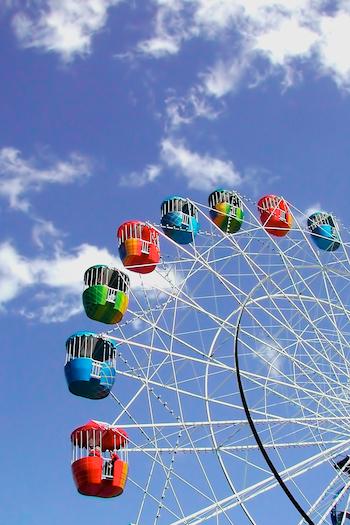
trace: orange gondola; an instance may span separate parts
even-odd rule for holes
[[[292,227],[293,219],[288,204],[282,197],[270,194],[261,198],[258,202],[258,210],[260,214],[260,219],[263,226],[269,234],[280,237],[286,236]]]
[[[119,227],[117,232],[119,253],[121,259],[125,267],[132,271],[144,274],[152,272],[156,267],[160,260],[159,234],[154,228],[140,221],[129,221],[124,223]]]
[[[126,483],[128,470],[127,455],[127,446],[128,438],[127,433],[123,430],[98,421],[90,420],[87,424],[74,430],[71,435],[71,440],[73,447],[72,470],[73,478],[79,493],[88,496],[92,496],[106,498],[115,497],[121,495],[124,489]]]

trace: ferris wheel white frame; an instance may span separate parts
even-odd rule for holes
[[[187,421],[182,412],[181,397],[194,395],[176,383],[176,373],[174,372],[175,386],[162,383],[156,379],[156,372],[149,377],[140,372],[118,370],[119,375],[139,381],[142,385],[126,405],[122,404],[115,394],[111,394],[122,410],[112,424],[119,422],[122,416],[127,415],[133,422],[122,426],[127,429],[137,429],[142,432],[146,430],[173,429],[178,431],[178,439],[175,446],[163,447],[154,446],[139,447],[137,443],[131,443],[129,453],[157,454],[157,462],[167,475],[164,490],[159,500],[159,510],[153,523],[158,523],[160,512],[165,506],[163,502],[165,494],[171,486],[171,476],[176,475],[172,466],[176,454],[189,451],[197,456],[208,451],[216,454],[227,482],[232,492],[231,496],[217,499],[213,491],[212,503],[201,509],[171,522],[173,525],[202,523],[212,518],[224,515],[228,523],[233,523],[227,513],[237,506],[241,507],[250,523],[257,525],[255,520],[246,506],[246,502],[278,485],[286,486],[284,480],[294,479],[303,474],[305,470],[315,468],[329,458],[329,454],[345,453],[350,448],[350,439],[335,444],[325,453],[321,451],[303,462],[276,474],[272,468],[273,475],[266,474],[265,480],[237,491],[222,458],[224,451],[261,449],[259,444],[219,446],[216,436],[216,428],[232,425],[253,426],[266,423],[266,418],[219,420],[212,420],[208,402],[210,396],[208,385],[209,368],[213,367],[235,375],[237,368],[218,361],[214,356],[215,336],[207,354],[186,343],[193,355],[185,355],[173,348],[174,344],[168,349],[155,346],[153,341],[149,344],[137,342],[133,337],[114,336],[110,330],[107,335],[119,343],[126,343],[132,348],[148,348],[150,355],[157,353],[170,360],[175,371],[175,360],[182,360],[206,366],[205,393],[202,400],[206,404],[207,420],[201,421]],[[210,222],[212,232],[204,234],[214,240],[207,252],[198,252],[195,241],[192,248],[178,245],[158,229],[160,236],[173,246],[182,254],[181,263],[193,263],[188,275],[179,286],[173,283],[169,290],[161,288],[160,293],[167,299],[161,304],[152,305],[148,300],[149,307],[148,311],[142,306],[137,296],[133,294],[136,303],[140,309],[132,312],[133,320],[124,322],[124,326],[134,321],[140,320],[148,326],[156,326],[158,331],[171,338],[172,342],[184,344],[173,332],[166,333],[165,329],[157,325],[158,320],[154,313],[162,314],[169,305],[175,305],[179,302],[194,311],[207,315],[210,320],[218,325],[218,333],[225,329],[231,336],[233,331],[238,337],[239,322],[230,323],[229,317],[243,312],[244,306],[252,296],[217,272],[206,257],[216,244],[220,245],[223,239],[236,250],[235,256],[244,258],[251,272],[260,283],[256,286],[261,286],[261,275],[266,275],[262,278],[268,280],[272,277],[254,259],[254,252],[248,253],[246,247],[250,245],[250,240],[244,248],[239,247],[236,236],[227,235],[211,222],[201,208],[200,203],[191,203],[198,207],[201,216]],[[242,307],[237,306],[228,318],[223,319],[219,315],[206,311],[185,291],[187,280],[196,273],[195,267],[198,263],[224,287],[229,294],[238,293],[245,296]],[[143,424],[135,420],[130,409],[142,390],[148,390],[148,397],[155,395],[153,389],[158,387],[173,392],[178,396],[180,412],[173,423],[161,421]],[[254,238],[256,231],[263,233],[266,242],[270,243],[280,256],[284,270],[288,272],[294,271],[295,267],[290,264],[290,255],[280,250],[278,241],[266,233],[256,217],[250,211],[251,228],[245,230],[245,236]],[[208,428],[213,447],[198,446],[191,436],[191,431],[198,428]],[[323,264],[315,247],[312,246],[308,232],[302,228],[297,219],[296,226],[305,244],[311,251],[316,261],[315,268]],[[172,453],[171,467],[167,468],[159,458],[164,453]],[[149,482],[144,488],[140,487],[145,493],[140,507],[142,512],[147,497],[155,498],[148,490]],[[183,433],[188,437],[189,446],[181,447],[179,443]],[[300,424],[320,423],[319,419],[305,418]],[[173,410],[158,396],[158,400],[170,414]],[[350,268],[348,252],[344,250],[346,265]],[[308,443],[294,443],[295,446],[312,446]],[[168,261],[167,266],[175,265],[178,261]],[[349,311],[342,305],[344,311],[349,318]],[[152,321],[148,317],[148,313],[152,313]],[[141,512],[135,521],[139,523]],[[200,459],[201,469],[205,471]],[[190,485],[188,480],[181,480]],[[308,524],[315,523],[309,519]],[[246,205],[245,212],[250,209]]]

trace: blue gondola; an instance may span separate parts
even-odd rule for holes
[[[161,209],[161,223],[164,233],[171,239],[180,244],[187,244],[192,243],[199,230],[198,210],[189,200],[178,196],[172,196],[167,198],[162,202]]]
[[[312,238],[318,248],[325,251],[334,251],[338,249],[340,245],[340,241],[335,221],[330,213],[319,211],[310,215],[307,222],[308,228],[311,233]]]
[[[66,355],[65,374],[69,389],[72,394],[92,399],[102,399],[108,395],[114,383],[116,371],[115,372],[116,360],[116,344],[112,341],[108,339],[91,332],[83,331],[74,334],[69,337],[66,342]]]

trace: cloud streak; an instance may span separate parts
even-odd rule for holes
[[[148,165],[141,173],[133,172],[128,175],[124,175],[120,180],[120,184],[136,187],[140,187],[152,183],[171,171],[179,178],[185,179],[188,188],[204,191],[210,191],[214,188],[221,185],[231,188],[239,186],[245,181],[230,160],[225,160],[209,155],[208,153],[200,154],[190,149],[183,140],[176,139],[172,137],[165,137],[160,144],[160,151],[158,164]]]
[[[209,94],[220,97],[225,95],[239,83],[249,67],[253,68],[257,57],[263,57],[268,61],[267,69],[283,71],[291,78],[299,76],[291,74],[291,67],[298,69],[298,62],[312,59],[313,66],[319,74],[331,76],[340,88],[348,89],[350,85],[350,57],[347,51],[350,41],[350,6],[347,0],[338,0],[330,12],[323,1],[305,0],[153,0],[154,14],[148,38],[141,40],[131,52],[158,59],[178,54],[189,40],[198,39],[217,43],[218,58],[211,68],[211,74],[205,75],[203,86],[208,89]],[[107,25],[109,11],[124,0],[39,0],[30,4],[30,8],[23,8],[13,15],[13,27],[20,44],[26,48],[35,48],[59,54],[64,61],[68,62],[79,56],[85,56],[91,53],[93,37]],[[13,7],[16,3],[6,2]]]
[[[32,159],[24,159],[19,150],[9,147],[0,149],[0,196],[8,201],[11,208],[25,212],[29,210],[30,204],[27,196],[31,193],[41,191],[46,185],[55,184],[64,185],[72,183],[85,178],[91,175],[91,168],[89,160],[85,157],[76,153],[72,153],[67,160],[54,162],[47,167],[39,167],[37,162]]]
[[[324,3],[311,0],[226,0],[177,0],[175,9],[170,1],[156,0],[157,11],[153,34],[148,41],[143,42],[143,51],[156,58],[172,53],[179,53],[188,40],[200,38],[218,43],[219,56],[208,75],[204,75],[204,86],[210,94],[218,97],[226,95],[229,91],[234,90],[249,67],[253,68],[257,57],[266,58],[270,74],[277,70],[284,71],[291,79],[290,67],[298,68],[298,62],[312,59],[312,64],[318,73],[331,76],[339,87],[347,89],[350,85],[350,57],[347,51],[350,43],[350,7],[348,2],[341,0],[333,7],[332,12],[324,8]],[[170,49],[167,43],[170,34],[174,45]],[[158,42],[158,46],[153,46],[151,42]],[[159,51],[161,47],[163,41],[163,53]],[[227,50],[231,48],[231,55]]]
[[[66,63],[78,56],[83,56],[91,53],[91,43],[94,35],[100,31],[106,23],[109,9],[123,0],[45,0],[40,2],[37,9],[27,12],[23,10],[17,13],[12,20],[15,33],[22,46],[26,48],[38,48],[48,52],[57,52]]]
[[[231,161],[225,161],[207,154],[201,155],[188,149],[183,142],[167,138],[162,141],[161,148],[161,158],[164,164],[170,168],[174,169],[176,173],[186,179],[188,187],[197,189],[199,188],[204,191],[210,191],[216,186],[221,184],[233,187],[241,184],[242,180],[240,175]]]
[[[162,167],[154,164],[152,164],[147,166],[142,172],[133,172],[127,175],[122,176],[120,179],[120,185],[124,186],[133,187],[141,187],[149,183],[153,183],[161,175]]]

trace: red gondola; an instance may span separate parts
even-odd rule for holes
[[[117,235],[118,237],[118,245],[120,257],[125,267],[132,271],[144,274],[152,272],[154,270],[160,259],[159,233],[154,228],[140,221],[129,221],[122,224],[118,229]]]
[[[119,428],[104,423],[91,420],[85,425],[74,430],[71,435],[71,440],[73,447],[72,470],[73,476],[78,492],[84,495],[106,498],[122,495],[126,482],[128,470],[127,455],[127,445],[128,437],[125,431]]]
[[[293,221],[289,207],[286,201],[281,197],[274,195],[267,195],[258,200],[258,210],[260,214],[260,219],[262,224],[269,234],[281,237],[285,236],[291,229]]]

